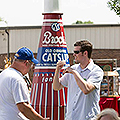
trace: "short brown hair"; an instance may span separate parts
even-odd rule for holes
[[[76,41],[74,44],[74,46],[80,46],[81,47],[80,50],[82,53],[85,51],[89,52],[88,53],[88,58],[91,58],[92,50],[93,45],[87,40],[78,40],[80,41]]]

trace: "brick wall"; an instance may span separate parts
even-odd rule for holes
[[[117,59],[117,66],[120,67],[120,49],[94,49],[92,54],[92,58],[95,59]]]
[[[120,67],[120,49],[94,49],[92,55],[92,59],[117,59],[117,66]],[[4,59],[5,61],[5,55],[7,58],[7,54],[1,54],[0,57],[0,69],[4,69],[5,64]],[[74,60],[73,54],[69,54],[70,64],[71,66],[73,64],[73,60]],[[31,81],[33,77],[33,70],[31,70],[29,74]],[[10,55],[10,56],[13,60],[14,55],[12,52]],[[36,53],[35,54],[34,53],[35,59],[37,54]]]

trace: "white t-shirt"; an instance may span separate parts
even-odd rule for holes
[[[75,79],[73,75],[69,73],[64,74],[60,80],[62,85],[68,87],[67,109],[66,120],[93,120],[93,119],[100,111],[99,105],[100,95],[99,96],[100,90],[100,84],[102,80],[103,76],[103,72],[101,68],[94,64],[92,60],[91,61],[88,66],[84,69],[81,69],[80,64],[76,64],[71,67],[76,70],[80,74],[83,79],[91,83],[95,86],[96,89],[95,89],[90,93],[86,95],[84,94],[78,86]]]
[[[18,71],[12,68],[8,68],[6,69],[1,73],[0,74],[0,120],[28,120],[18,109],[16,104],[19,103],[23,102],[27,102],[31,101],[28,99],[30,98],[28,90],[26,83],[23,78],[22,74]]]

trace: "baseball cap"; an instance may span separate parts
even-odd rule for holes
[[[34,64],[38,64],[38,60],[34,58],[33,52],[28,48],[27,47],[23,47],[19,49],[18,50],[15,55],[15,58],[23,60],[31,60]]]

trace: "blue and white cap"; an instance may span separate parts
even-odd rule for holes
[[[31,60],[34,64],[38,64],[38,60],[34,58],[33,52],[28,48],[27,47],[23,47],[21,48],[16,52],[15,57],[15,58],[23,60]]]

